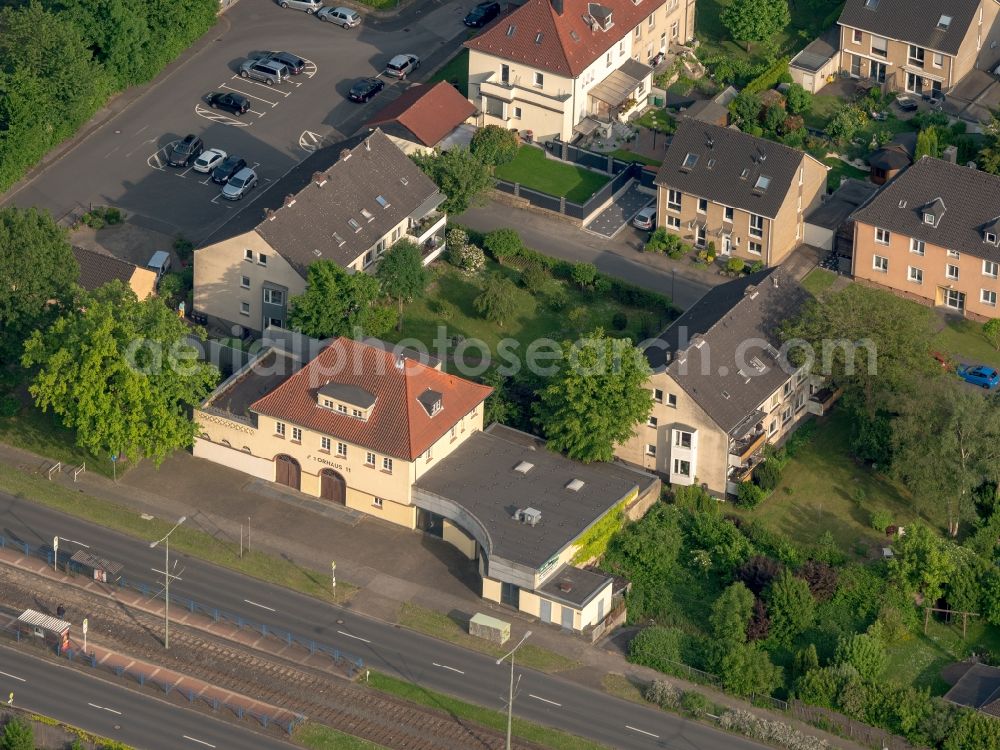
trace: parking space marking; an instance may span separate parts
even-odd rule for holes
[[[323,138],[320,134],[306,130],[299,137],[298,146],[308,152],[314,152],[318,150],[322,143]]]
[[[311,79],[318,71],[318,66],[313,62],[309,60],[305,60],[305,65],[302,74]]]
[[[218,88],[224,88],[240,94],[247,97],[269,105],[274,108],[281,102],[273,101],[248,93],[240,89],[226,83],[222,83]]]
[[[248,109],[247,112],[257,115],[258,117],[262,117],[266,115],[268,113],[264,112],[259,112],[253,109]]]
[[[151,168],[166,172],[166,163],[168,159],[167,154],[179,140],[175,139],[165,146],[160,148],[147,158],[147,163]]]
[[[204,118],[221,124],[242,127],[246,127],[254,123],[240,120],[233,117],[210,108],[206,108],[199,104],[195,106],[195,113]]]
[[[244,78],[241,76],[234,75],[233,78],[239,78],[244,83],[254,85],[266,89],[287,98],[291,93],[291,92],[279,90],[276,86],[270,86],[265,83],[256,81],[249,78]]]

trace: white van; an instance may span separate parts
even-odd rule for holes
[[[169,253],[165,251],[156,251],[147,263],[146,268],[152,271],[156,274],[157,285],[162,277],[170,270],[171,262],[171,258]]]

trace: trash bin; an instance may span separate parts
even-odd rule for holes
[[[663,98],[658,96],[653,96],[653,105],[657,107],[662,107],[663,105]]]

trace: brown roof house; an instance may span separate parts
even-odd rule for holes
[[[469,41],[469,98],[481,112],[481,124],[494,124],[523,131],[531,131],[537,140],[558,137],[569,142],[576,133],[590,133],[599,127],[610,128],[611,122],[625,119],[632,112],[644,106],[651,91],[652,70],[646,63],[657,54],[693,38],[695,0],[604,0],[600,3],[581,0],[528,0],[520,8]]]
[[[808,154],[740,131],[682,117],[655,180],[658,190],[657,224],[698,248],[714,243],[718,254],[739,256],[751,262],[758,260],[769,266],[778,265],[804,238],[804,214],[820,202],[826,188],[827,167]]]
[[[972,71],[988,65],[996,56],[995,48],[1000,40],[1000,32],[995,23],[1000,5],[996,0],[870,0],[847,0],[840,17],[839,69],[853,77],[868,78],[890,90],[920,94],[947,93]]]
[[[924,156],[892,181],[854,213],[854,249],[852,273],[858,279],[890,290],[926,305],[939,307],[979,320],[998,317],[997,298],[1000,293],[1000,178],[975,169]]]
[[[397,99],[382,109],[365,124],[370,128],[378,128],[407,154],[430,151],[437,147],[443,149],[456,145],[468,145],[475,130],[474,125],[468,123],[476,113],[476,108],[451,84],[443,81],[435,84],[411,86]]]
[[[351,272],[371,271],[383,253],[401,238],[408,238],[423,248],[425,264],[443,253],[446,215],[438,209],[445,197],[434,183],[378,128],[349,148],[332,147],[309,158],[315,170],[304,178],[294,170],[268,191],[268,195],[285,195],[284,202],[274,210],[266,208],[264,218],[256,226],[197,250],[194,259],[194,310],[216,323],[259,332],[270,326],[280,327],[286,325],[289,297],[304,293],[309,265],[319,259],[332,260]]]
[[[110,255],[75,246],[72,249],[80,270],[78,280],[79,285],[88,291],[92,291],[116,279],[121,281],[135,292],[138,299],[142,300],[155,294],[157,277],[155,272],[138,266]]]

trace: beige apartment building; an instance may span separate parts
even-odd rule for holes
[[[995,27],[999,5],[997,0],[950,0],[946,3],[936,0],[848,0],[840,17],[840,70],[856,78],[869,78],[891,90],[920,94],[949,92],[967,74],[996,57],[990,49],[1000,38]]]
[[[740,257],[749,262],[760,261],[766,266],[778,265],[805,237],[805,214],[819,204],[825,192],[828,167],[804,152],[735,130],[682,117],[657,175],[657,224],[699,249],[713,243],[718,255]]]
[[[940,307],[979,321],[998,317],[997,300],[1000,289],[1000,177],[926,156],[905,171],[854,213],[854,250],[852,272],[856,279],[890,290],[926,305]]]
[[[445,197],[434,183],[378,128],[365,136],[352,139],[353,147],[331,147],[315,154],[265,193],[283,202],[274,209],[265,209],[263,220],[246,230],[195,251],[194,262],[194,312],[223,327],[235,326],[253,332],[286,325],[290,298],[304,293],[309,266],[318,259],[332,260],[353,273],[373,270],[382,253],[403,237],[413,241],[422,249],[425,265],[443,253],[446,215],[438,209]]]
[[[580,0],[529,0],[521,7],[469,41],[469,98],[481,113],[481,124],[496,124],[506,128],[532,132],[535,139],[545,140],[557,137],[569,142],[576,133],[588,134],[644,106],[652,86],[652,69],[646,64],[659,52],[667,53],[672,45],[685,44],[694,36],[695,0],[606,0],[602,4]]]
[[[756,465],[762,460],[764,445],[779,443],[810,414],[822,414],[836,396],[822,389],[819,380],[803,369],[792,366],[783,355],[776,325],[797,313],[808,296],[794,280],[782,277],[780,269],[769,269],[713,288],[644,350],[652,371],[648,384],[655,402],[647,424],[638,427],[634,437],[617,447],[616,456],[627,463],[655,473],[673,485],[701,485],[720,499],[737,493],[741,482],[749,480]]]

